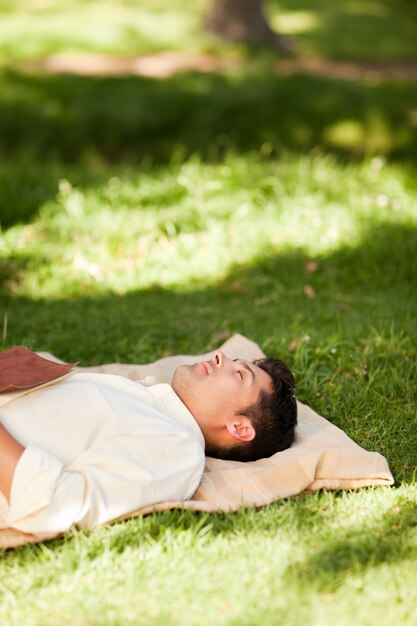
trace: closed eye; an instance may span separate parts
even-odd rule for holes
[[[245,362],[243,362],[242,365],[244,369],[250,373],[251,377],[251,384],[254,384],[255,382],[255,374],[252,367]],[[244,377],[240,369],[238,372],[243,382],[244,378]],[[234,362],[238,361],[240,359],[233,359]]]

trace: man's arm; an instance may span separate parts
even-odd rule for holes
[[[4,427],[1,423],[0,426],[0,490],[10,503],[10,496],[12,483],[15,470],[19,460],[25,449],[22,445],[17,442]]]
[[[10,527],[42,537],[67,531],[74,523],[85,529],[90,529],[141,508],[148,507],[160,501],[184,500],[190,498],[197,488],[204,469],[204,452],[202,446],[186,433],[179,431],[173,437],[169,430],[167,435],[146,442],[141,432],[129,431],[122,435],[118,435],[85,450],[67,466],[57,458],[35,446],[27,445],[14,473],[12,493],[5,521]]]

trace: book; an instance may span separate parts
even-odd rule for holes
[[[0,393],[8,393],[33,388],[44,384],[66,375],[74,368],[76,364],[54,362],[38,355],[34,352],[23,346],[15,346],[0,353]]]

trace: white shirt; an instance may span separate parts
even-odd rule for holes
[[[41,536],[65,531],[75,524],[83,528],[90,529],[140,508],[164,501],[189,499],[198,487],[204,468],[204,437],[195,419],[168,384],[160,384],[149,387],[116,375],[85,373],[75,373],[59,383],[31,391],[0,408],[0,421],[15,439],[26,447],[16,467],[11,488],[10,505],[0,492],[0,528],[11,527]]]

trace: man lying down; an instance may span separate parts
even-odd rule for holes
[[[190,499],[198,487],[204,470],[205,454],[223,459],[246,461],[254,461],[290,447],[294,440],[297,412],[293,375],[282,361],[267,357],[253,362],[239,359],[232,360],[217,350],[210,361],[179,366],[175,371],[171,385],[159,383],[149,387],[117,375],[77,372],[51,386],[35,389],[0,408],[0,528],[10,527],[40,536],[64,532],[74,525],[90,529],[141,508],[164,501],[180,501]]]

